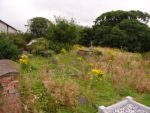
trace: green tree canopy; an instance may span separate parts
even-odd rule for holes
[[[150,15],[147,13],[142,12],[137,10],[137,11],[132,10],[130,11],[125,11],[119,10],[117,11],[113,11],[104,13],[98,17],[97,18],[95,21],[95,26],[100,26],[104,25],[113,26],[119,23],[125,19],[132,20],[138,20],[139,22],[148,23],[150,18]]]
[[[49,28],[52,24],[53,23],[48,20],[48,19],[41,17],[36,17],[31,19],[30,19],[28,24],[29,28],[30,33],[31,31],[32,36],[36,37],[37,38],[42,37],[46,37],[47,36],[47,32]]]
[[[91,44],[92,41],[93,43],[93,34],[94,36],[93,32],[93,28],[87,27],[82,27],[81,29],[81,33],[80,31],[81,35],[80,44],[87,46],[90,46]]]
[[[54,23],[52,28],[49,28],[49,32],[48,35],[49,33],[49,38],[50,38],[54,41],[62,43],[66,43],[73,44],[77,42],[79,40],[80,36],[80,31],[78,25],[76,25],[73,19],[69,20],[67,20],[63,18],[59,17],[55,17],[55,25]]]
[[[140,52],[150,51],[150,29],[148,25],[146,24],[149,22],[150,16],[148,13],[146,13],[139,11],[125,11],[117,10],[119,11],[115,11],[107,12],[98,17],[95,21],[95,25],[93,26],[94,32],[94,37],[95,45],[99,45],[113,47],[123,48],[129,51]]]

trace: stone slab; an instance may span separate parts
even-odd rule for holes
[[[7,60],[4,59],[2,60],[0,60],[0,77],[7,75],[12,73],[14,75],[18,75],[19,73],[19,69],[17,63],[16,63],[13,61],[9,60],[5,59]]]
[[[103,106],[100,106],[99,108],[98,113],[150,113],[150,107],[143,105],[135,101],[134,101],[132,97],[128,96],[127,98],[126,96],[126,99],[115,104],[107,107]]]

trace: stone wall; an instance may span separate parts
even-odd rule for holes
[[[1,75],[0,76],[0,101],[1,99],[0,104],[0,113],[21,113],[21,106],[18,87],[19,83],[18,85],[19,81],[19,72],[8,72],[8,73]],[[9,69],[10,71],[10,65],[8,66],[8,62],[7,61],[6,65],[2,65],[5,66],[6,66],[9,67],[8,71]],[[2,69],[0,65],[0,72],[1,70],[2,72],[1,68]],[[1,60],[0,62],[1,64]]]

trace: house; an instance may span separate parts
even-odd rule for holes
[[[1,32],[6,33],[17,33],[18,31],[18,30],[8,24],[1,20],[0,21],[0,34]]]

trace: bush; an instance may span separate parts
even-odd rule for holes
[[[20,53],[19,49],[15,46],[13,42],[9,40],[5,37],[0,37],[0,59],[7,59],[16,60],[18,57]]]
[[[43,38],[37,38],[39,39],[35,39],[35,40],[32,44],[28,46],[28,48],[31,52],[33,54],[44,56],[46,57],[51,56],[54,54],[54,51],[50,49],[49,48],[49,41],[47,39]]]
[[[93,35],[93,29],[92,28],[84,27],[81,31],[81,40],[80,38],[79,43],[85,46],[91,46],[91,42],[93,42],[93,37],[94,33]]]
[[[72,46],[70,43],[56,42],[57,41],[52,42],[54,41],[49,41],[49,48],[57,53],[60,53],[62,48],[63,48],[68,51],[68,49],[69,51]]]
[[[33,38],[34,40],[34,38],[31,33],[27,33],[27,32],[23,34],[23,38],[28,44]]]
[[[8,36],[9,40],[10,40],[19,48],[25,49],[24,48],[26,44],[26,43],[23,37],[23,34],[8,34]]]
[[[74,20],[67,20],[63,18],[60,17],[56,17],[56,24],[53,28],[53,39],[58,42],[62,43],[66,43],[73,44],[77,42],[80,38],[80,33],[79,29],[75,23]]]
[[[48,31],[48,37],[47,37],[49,41],[50,48],[56,52],[61,52],[59,51],[63,48],[67,50],[69,50],[72,46],[74,44],[78,43],[78,42],[80,38],[80,27],[75,24],[74,20],[67,20],[63,18],[59,17],[56,17],[55,20],[55,24],[52,24],[54,25],[50,27]]]

